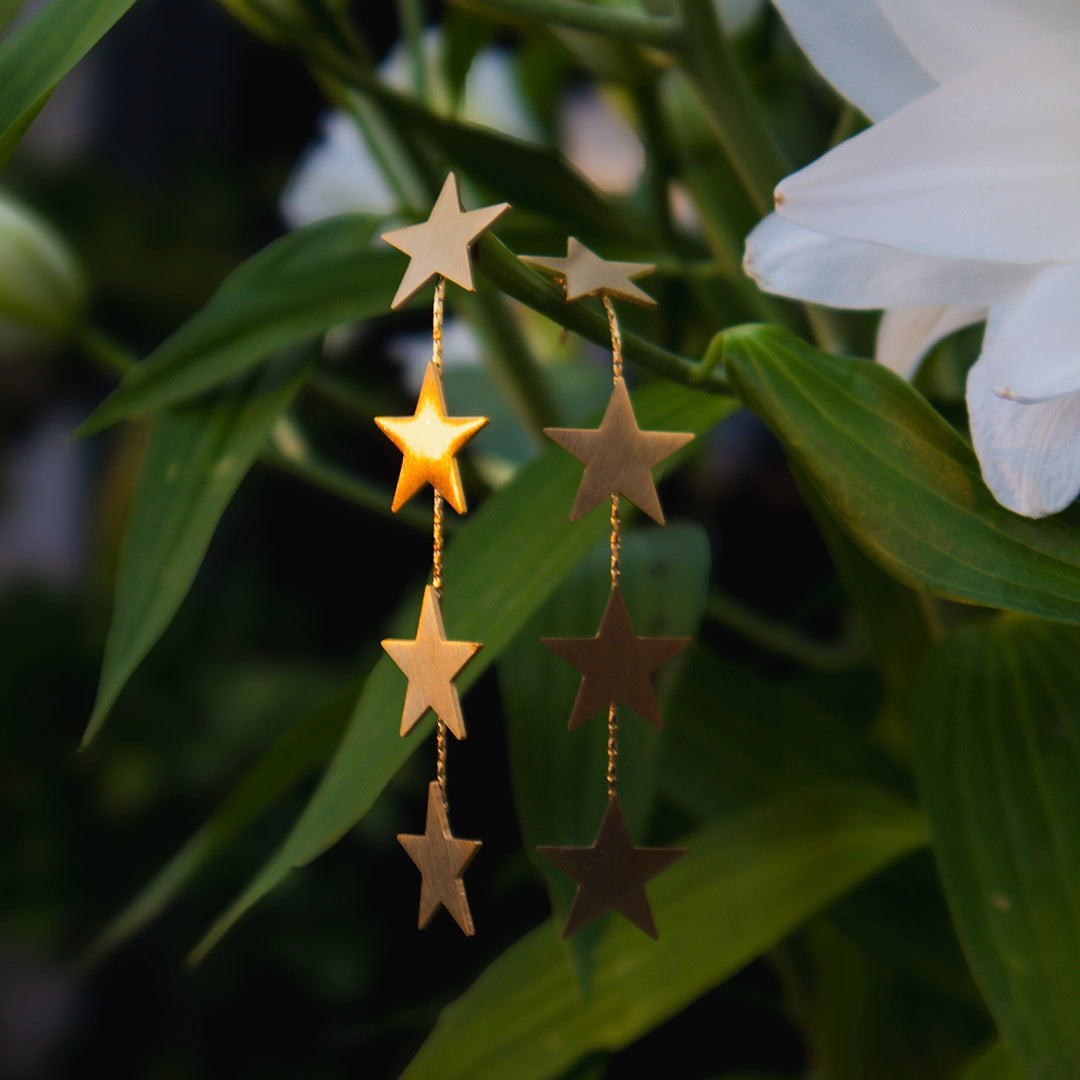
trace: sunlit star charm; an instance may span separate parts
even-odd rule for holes
[[[382,646],[409,680],[401,720],[400,735],[406,735],[430,707],[458,739],[465,739],[466,733],[458,692],[452,680],[481,647],[481,643],[447,640],[438,597],[434,588],[429,585],[425,590],[416,639],[410,640],[387,639],[382,641]]]
[[[606,710],[613,703],[625,704],[658,728],[663,726],[650,678],[651,673],[689,644],[690,638],[638,637],[634,631],[620,586],[613,586],[597,635],[591,638],[541,638],[542,644],[581,671],[582,679],[568,725],[572,731],[601,710]]]
[[[655,940],[658,935],[644,884],[687,854],[686,849],[642,848],[633,846],[617,796],[612,795],[595,840],[590,847],[537,847],[538,853],[577,882],[578,886],[562,937],[567,938],[607,911],[615,910]]]
[[[428,363],[414,414],[410,417],[375,417],[375,423],[398,447],[404,455],[391,510],[396,511],[427,483],[431,484],[458,513],[465,513],[466,504],[458,466],[455,456],[465,443],[488,423],[487,417],[448,417],[439,373],[433,363]]]
[[[554,272],[564,277],[567,299],[571,301],[584,297],[605,293],[611,297],[617,297],[647,306],[656,306],[656,301],[631,281],[633,277],[653,271],[655,267],[651,264],[604,260],[572,236],[568,241],[568,253],[566,258],[531,256],[520,256],[523,261]]]
[[[653,467],[672,453],[694,439],[693,434],[642,430],[638,427],[625,382],[617,378],[599,429],[576,429],[544,428],[545,434],[584,463],[585,470],[569,519],[574,521],[593,508],[608,501],[615,492],[625,496],[658,523],[663,524],[664,519],[651,473]]]
[[[426,929],[440,906],[444,906],[467,937],[475,933],[462,875],[482,845],[481,841],[456,839],[451,833],[444,794],[438,782],[434,780],[429,786],[425,831],[423,835],[399,834],[397,838],[422,874],[418,922],[418,929]]]
[[[435,277],[440,275],[470,291],[474,291],[469,246],[511,208],[506,202],[466,212],[461,205],[456,176],[450,173],[426,222],[389,231],[381,235],[383,240],[411,257],[408,267],[391,304],[391,308],[398,308]]]

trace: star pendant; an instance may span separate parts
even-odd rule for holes
[[[453,838],[448,821],[445,795],[438,782],[434,780],[429,786],[425,831],[423,835],[399,834],[397,838],[421,873],[422,877],[418,921],[418,929],[426,929],[441,905],[446,908],[465,935],[472,936],[475,932],[462,875],[482,845],[481,841]]]
[[[695,438],[692,433],[643,431],[638,427],[624,379],[618,378],[615,383],[599,429],[576,429],[544,428],[545,434],[585,464],[585,471],[569,516],[572,522],[618,493],[624,495],[660,525],[665,521],[651,473],[652,467]]]
[[[664,727],[650,679],[651,673],[689,644],[690,638],[638,637],[634,631],[620,585],[612,588],[597,635],[591,638],[542,638],[541,643],[578,669],[583,676],[567,727],[572,731],[601,710],[605,710],[613,703],[624,703],[658,728]]]
[[[385,639],[381,645],[408,679],[399,735],[405,736],[422,717],[428,708],[432,709],[458,739],[465,739],[466,733],[458,692],[452,680],[481,647],[481,643],[447,640],[438,595],[430,584],[425,589],[417,635],[414,640]]]
[[[566,294],[569,302],[583,297],[603,294],[624,299],[646,306],[656,306],[656,301],[629,279],[656,269],[652,264],[604,260],[575,238],[571,237],[568,241],[566,258],[531,256],[521,256],[523,261],[557,273],[565,279]]]
[[[410,261],[391,305],[395,309],[401,306],[433,278],[440,275],[471,291],[475,291],[470,260],[470,245],[511,208],[506,202],[470,211],[463,210],[455,175],[451,172],[447,176],[437,200],[426,222],[382,233],[381,239],[410,256]]]
[[[409,417],[375,417],[375,423],[399,448],[404,456],[392,504],[392,511],[396,511],[427,483],[431,484],[459,514],[466,512],[466,503],[455,455],[489,420],[485,417],[448,417],[440,375],[434,364],[429,361],[414,414]]]
[[[537,847],[538,853],[577,882],[578,886],[562,936],[567,938],[607,911],[615,910],[654,940],[658,934],[645,889],[645,883],[684,856],[687,849],[633,847],[617,795],[612,795],[593,844],[588,847]]]

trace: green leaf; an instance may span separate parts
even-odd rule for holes
[[[1033,1076],[1046,1080],[1073,1080],[1080,1072],[1077,1018],[1080,1014],[1080,847],[1073,827],[1080,818],[1080,662],[1080,631],[1014,616],[1004,616],[950,638],[931,655],[911,706],[918,721],[916,755],[919,778],[947,898],[969,963],[1006,1043]]]
[[[662,782],[665,796],[687,813],[706,820],[727,814],[733,809],[799,789],[828,783],[876,786],[905,795],[910,786],[901,771],[867,737],[848,727],[796,688],[756,674],[745,665],[733,663],[707,647],[698,647],[670,703],[663,751]]]
[[[914,810],[873,791],[826,789],[801,793],[761,807],[687,838],[688,855],[649,884],[649,897],[661,936],[654,942],[622,920],[614,921],[598,950],[592,993],[583,1001],[561,951],[557,921],[547,921],[500,956],[459,1000],[447,1008],[401,1079],[537,1080],[558,1075],[591,1050],[618,1050],[634,1042],[731,975],[856,884],[926,841],[924,825]]]
[[[983,1054],[963,1073],[962,1080],[1028,1080],[1028,1076],[1021,1067],[1011,1052],[1004,1044],[997,1043]]]
[[[330,757],[340,738],[363,684],[358,680],[287,729],[245,773],[223,804],[96,938],[83,955],[83,965],[92,965],[161,915],[202,868],[224,852],[241,833]]]
[[[907,798],[912,796],[912,781],[869,736],[843,722],[808,695],[797,680],[767,679],[705,647],[697,648],[667,709],[660,782],[664,797],[691,817],[706,823],[729,816],[737,810],[796,791],[829,785],[871,786]],[[969,1006],[979,1000],[954,934],[933,863],[927,852],[920,852],[844,897],[830,912],[830,918],[846,933],[886,961]]]
[[[410,133],[427,138],[454,166],[519,211],[528,210],[554,220],[567,232],[588,239],[617,238],[621,243],[650,245],[649,232],[639,219],[603,197],[553,149],[509,136],[487,127],[434,114],[415,101],[373,83],[366,87],[389,117]]]
[[[207,304],[142,362],[132,369],[78,431],[80,435],[98,431],[119,420],[160,409],[196,395],[260,363],[269,356],[342,323],[362,320],[387,311],[400,273],[399,253],[370,246],[375,226],[371,218],[360,215],[347,215],[315,223],[282,237],[245,262],[225,280]]]
[[[114,606],[95,705],[81,745],[85,747],[97,732],[129,677],[168,625],[192,583],[220,517],[282,412],[286,409],[309,372],[314,350],[308,347],[292,353],[223,392],[218,398],[182,406],[157,418],[152,426],[130,511],[120,555]]]
[[[608,529],[608,514],[600,507],[571,524],[567,515],[581,476],[581,465],[560,449],[552,446],[493,496],[457,530],[446,551],[444,613],[446,632],[458,639],[480,641],[484,646],[455,682],[463,692],[502,653],[530,617]],[[433,728],[430,712],[404,740],[397,733],[405,684],[402,674],[385,655],[372,672],[337,755],[288,841],[212,929],[193,954],[200,959],[248,908],[285,878],[292,866],[309,862],[337,840],[364,815],[388,781]],[[637,417],[641,428],[704,432],[734,409],[732,401],[657,382],[634,396]],[[403,638],[415,635],[419,606],[418,592],[403,604],[387,636]]]
[[[23,133],[55,86],[126,12],[135,0],[51,0],[0,43],[0,88],[0,146],[8,157],[15,144],[7,136],[13,129]]]
[[[901,582],[951,599],[1020,611],[1068,622],[1080,622],[1080,529],[1060,518],[1032,522],[1000,507],[984,484],[972,448],[903,380],[874,362],[828,356],[774,327],[749,326],[732,329],[723,335],[724,364],[735,390],[776,432],[793,462],[806,474],[831,513],[867,553]]]
[[[574,881],[534,853],[538,844],[590,844],[607,806],[606,764],[607,718],[599,714],[575,732],[567,732],[567,720],[582,677],[574,668],[539,643],[540,636],[588,637],[595,634],[610,591],[610,552],[606,540],[586,557],[557,592],[536,613],[501,657],[498,671],[507,729],[513,790],[524,845],[538,870],[545,876],[557,919],[565,922],[576,888]],[[622,548],[622,587],[636,631],[644,636],[696,636],[703,615],[709,572],[709,544],[704,529],[692,523],[676,523],[626,534]],[[631,833],[640,839],[651,814],[662,733],[624,708],[620,714],[618,772],[619,788]],[[583,984],[588,982],[590,955],[605,925],[598,922],[569,940]],[[681,666],[681,657],[674,659],[653,677],[659,700]]]

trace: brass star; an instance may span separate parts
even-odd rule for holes
[[[562,936],[567,938],[607,911],[615,910],[655,940],[658,934],[644,886],[646,882],[683,857],[687,849],[633,847],[617,795],[612,794],[596,837],[591,847],[537,847],[538,853],[577,882],[578,886]]]
[[[471,211],[463,211],[455,175],[451,172],[447,177],[436,202],[426,222],[389,231],[381,235],[383,240],[410,256],[410,261],[391,305],[394,310],[407,301],[434,277],[441,275],[470,291],[474,291],[469,249],[472,243],[511,208],[507,203],[496,204]]]
[[[462,875],[482,845],[482,841],[464,840],[453,837],[448,821],[445,796],[437,780],[429,785],[425,831],[423,835],[399,834],[397,838],[421,873],[422,877],[418,921],[418,929],[426,929],[440,906],[444,906],[467,937],[475,933]]]
[[[431,484],[459,514],[467,511],[456,455],[463,445],[488,423],[487,417],[448,417],[440,376],[433,363],[428,363],[414,414],[409,417],[375,417],[375,423],[398,447],[404,455],[391,510],[396,511],[427,483]]]
[[[541,643],[577,668],[583,676],[568,725],[569,730],[575,729],[598,712],[613,703],[624,703],[658,728],[663,726],[650,678],[652,672],[689,644],[690,638],[639,637],[635,634],[620,585],[612,588],[597,635],[591,638],[542,638]]]
[[[430,707],[458,739],[465,739],[466,733],[458,692],[452,680],[481,647],[481,643],[447,640],[438,597],[434,588],[428,584],[425,590],[416,640],[383,639],[382,646],[409,680],[401,719],[400,734],[405,736]]]
[[[624,495],[658,523],[663,524],[664,519],[651,473],[651,468],[694,438],[693,434],[642,430],[638,427],[624,379],[618,378],[615,383],[599,429],[576,429],[544,428],[547,435],[585,464],[585,471],[569,516],[572,522],[616,493]]]
[[[535,256],[520,256],[523,261],[554,272],[564,277],[567,299],[571,301],[584,297],[605,293],[612,297],[618,297],[646,306],[656,306],[656,301],[631,281],[630,278],[655,270],[653,264],[604,260],[572,236],[568,241],[566,258],[558,258]]]

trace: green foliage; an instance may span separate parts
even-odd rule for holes
[[[113,603],[85,747],[112,713],[122,714],[64,782],[97,783],[101,831],[68,842],[94,856],[127,826],[122,808],[145,808],[146,833],[175,853],[151,876],[134,867],[100,890],[110,906],[62,929],[55,896],[23,920],[95,969],[139,934],[181,936],[205,988],[253,938],[259,955],[344,1001],[357,1044],[396,1040],[384,1066],[409,1078],[583,1078],[630,1074],[655,1038],[670,1059],[695,1023],[716,1075],[841,1080],[1072,1080],[1080,1071],[1080,848],[1076,839],[1080,622],[1080,530],[1075,510],[1037,523],[1005,511],[987,490],[952,399],[927,398],[883,367],[833,352],[868,352],[872,323],[763,297],[741,271],[742,237],[771,203],[772,183],[848,116],[813,78],[773,14],[731,41],[714,0],[457,0],[432,39],[417,0],[398,3],[409,77],[389,82],[366,31],[373,12],[339,0],[223,0],[223,7],[299,66],[349,119],[395,210],[338,214],[266,242],[267,204],[239,257],[160,293],[109,279],[132,245],[116,222],[86,227],[91,303],[71,339],[110,379],[82,435],[136,420],[99,441],[109,469],[87,621],[110,569]],[[466,700],[471,738],[453,756],[478,777],[459,834],[493,824],[476,867],[478,937],[445,953],[442,920],[417,945],[412,906],[382,900],[412,871],[396,846],[428,781],[432,716],[398,737],[404,678],[377,642],[413,635],[431,547],[425,500],[388,514],[396,460],[370,420],[412,408],[389,359],[429,333],[425,293],[403,313],[388,312],[406,257],[378,242],[381,231],[423,218],[448,169],[457,170],[467,206],[504,199],[515,209],[473,247],[478,295],[447,290],[448,316],[469,323],[480,365],[446,371],[451,412],[487,411],[495,422],[461,455],[472,512],[447,518],[444,615],[450,637],[484,643],[456,683]],[[691,854],[648,885],[660,941],[609,915],[566,944],[559,937],[576,886],[533,853],[537,843],[589,843],[606,800],[603,720],[564,730],[579,676],[536,638],[589,635],[608,595],[608,511],[567,520],[582,466],[540,435],[544,424],[595,424],[608,381],[609,318],[596,298],[576,302],[517,256],[561,253],[571,233],[607,257],[652,263],[657,310],[617,308],[638,424],[700,437],[656,471],[671,522],[662,530],[626,516],[622,583],[638,633],[695,640],[654,678],[666,721],[662,732],[629,715],[620,729],[620,795],[636,842],[684,843]],[[0,1],[0,164],[4,164],[63,78],[132,5],[132,0],[50,0],[19,22],[21,3]],[[581,173],[558,140],[567,77],[602,90],[644,143],[644,173],[618,195]],[[530,90],[536,140],[505,133],[468,114],[469,79],[495,41]],[[19,681],[50,639],[76,668],[72,618],[18,599],[9,609],[47,628],[7,626],[11,711],[31,725],[36,698]],[[1,884],[14,896],[60,848],[26,826]],[[255,517],[261,566],[213,539],[246,478],[234,515]],[[281,176],[245,160],[232,212],[280,186]],[[336,624],[299,595],[323,572],[348,613]],[[748,1054],[728,1047],[748,1002],[767,1018]],[[324,938],[323,911],[336,888],[348,896],[349,929]],[[230,561],[217,597],[204,586],[207,551]],[[55,713],[83,718],[93,687],[82,681]],[[160,829],[156,809],[172,784],[183,820]],[[161,342],[135,362],[112,338]],[[769,458],[759,420],[775,434],[787,467]],[[259,658],[255,690],[245,682],[244,649]],[[144,1073],[183,1073],[182,1058]],[[298,556],[288,525],[312,546]]]
[[[1076,937],[1076,899],[1080,891],[1080,854],[1070,842],[1067,825],[1079,811],[1075,774],[1080,735],[1079,633],[1015,616],[1004,616],[955,636],[932,655],[912,704],[918,714],[917,759],[921,790],[932,829],[946,893],[974,974],[1010,1047],[1034,1077],[1063,1078],[1075,1075],[1079,1064],[1075,1020],[1080,1005],[1080,944]]]

